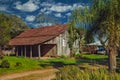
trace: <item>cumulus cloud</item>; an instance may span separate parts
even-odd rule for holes
[[[45,12],[47,9],[48,8],[43,8],[39,11],[41,12]]]
[[[35,27],[46,26],[50,26],[54,24],[50,23],[39,23],[41,24],[36,24]]]
[[[70,5],[62,5],[64,6],[60,5],[52,5],[50,9],[49,10],[57,12],[65,12],[71,10],[72,6]]]
[[[65,15],[70,16],[71,16],[71,13],[68,13]]]
[[[72,9],[72,5],[68,5],[63,3],[59,3],[55,4],[54,2],[52,3],[45,2],[41,3],[42,8],[43,7],[46,7],[47,10],[57,12],[64,12],[68,11]]]
[[[41,5],[41,6],[46,7],[51,7],[54,3],[43,2]]]
[[[62,17],[61,13],[56,13],[55,16],[58,17]]]
[[[74,10],[75,9],[80,7],[84,8],[85,6],[79,3],[75,3],[72,5],[61,3],[56,3],[56,5],[53,1],[53,3],[44,2],[40,4],[42,7],[46,7],[43,9],[41,9],[41,12],[45,12],[45,10],[50,11],[59,12],[60,13]]]
[[[0,6],[0,11],[6,11],[7,9],[7,7],[5,6]]]
[[[49,14],[53,12],[51,11],[46,11],[45,14]]]
[[[20,1],[19,3],[19,1],[15,3],[15,8],[22,11],[32,12],[38,9],[39,9],[38,3],[37,5],[35,2],[36,1],[30,0],[29,1],[23,4],[22,5]]]
[[[74,3],[72,9],[73,10],[77,8],[84,8],[87,7],[79,3]]]
[[[33,22],[35,20],[35,16],[31,15],[27,16],[26,16],[25,20],[29,22]]]

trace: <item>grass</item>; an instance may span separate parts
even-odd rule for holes
[[[0,68],[0,74],[12,73],[17,72],[28,71],[29,70],[40,69],[43,67],[39,66],[39,62],[38,61],[34,59],[30,59],[21,57],[14,57],[10,56],[6,56],[5,55],[4,60],[8,60],[10,64],[10,68]],[[20,66],[15,67],[17,66],[15,66],[17,62],[19,62],[23,65]]]
[[[61,67],[68,65],[76,65],[83,64],[88,63],[86,64],[93,63],[99,63],[101,62],[106,64],[106,60],[104,61],[103,62],[104,58],[107,58],[107,56],[103,55],[98,55],[90,54],[92,55],[86,54],[82,54],[81,56],[85,58],[77,58],[79,59],[71,58],[56,58],[48,59],[42,60],[44,59],[40,60],[32,59],[20,57],[9,56],[5,56],[4,59],[4,60],[8,60],[10,64],[10,68],[5,68],[7,69],[3,68],[0,68],[0,75],[4,74],[8,74],[17,72],[21,72],[25,71],[34,70],[48,68],[52,68],[52,67],[56,68]],[[23,65],[20,66],[15,67],[17,66],[15,66],[17,62],[19,62]],[[1,60],[0,62],[1,64]]]
[[[51,66],[56,67],[61,67],[65,65],[73,65],[77,63],[75,58],[54,58],[52,59],[40,60],[39,63],[40,61],[40,66],[45,67]]]
[[[83,57],[90,59],[104,59],[109,57],[107,55],[103,55],[93,54],[82,54],[82,58]]]
[[[107,68],[100,68],[96,70],[92,70],[88,69],[82,70],[77,66],[67,66],[63,67],[59,70],[60,71],[56,73],[56,79],[54,80],[120,80],[120,74],[119,73],[109,74],[109,72],[105,69]]]

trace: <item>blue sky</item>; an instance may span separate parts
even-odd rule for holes
[[[84,5],[89,4],[88,1],[89,0],[0,0],[0,12],[6,12],[4,13],[14,14],[18,16],[24,20],[28,26],[29,25],[31,27],[38,27],[39,25],[40,24],[44,26],[48,25],[52,25],[52,23],[39,23],[39,24],[34,22],[35,18],[35,16],[39,15],[39,14],[43,13],[47,15],[49,15],[58,19],[60,23],[65,24],[68,20],[68,19],[71,14],[71,13],[75,8],[80,7],[84,7]]]

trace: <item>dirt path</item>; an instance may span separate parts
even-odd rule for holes
[[[16,73],[2,76],[1,75],[0,80],[15,80],[13,79],[18,80],[23,80],[24,76],[25,77],[29,76],[28,77],[33,75],[40,74],[38,75],[49,73],[59,71],[56,69],[47,69],[43,70],[29,71],[20,73]],[[49,80],[55,77],[55,74],[49,74],[49,77],[48,75],[46,76],[39,77],[39,79],[37,76],[37,79],[29,79],[32,80]],[[19,79],[20,77],[21,79]],[[23,78],[22,78],[22,77],[23,77]]]

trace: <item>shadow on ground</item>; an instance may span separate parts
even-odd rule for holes
[[[101,59],[94,59],[82,58],[73,59],[76,60],[74,62],[70,62],[68,61],[67,63],[63,61],[59,60],[57,61],[51,60],[53,61],[48,60],[50,61],[44,61],[43,63],[41,60],[39,65],[43,67],[47,67],[51,66],[55,68],[57,68],[69,65],[79,65],[83,64],[96,65],[94,64],[102,65],[106,65],[107,67],[107,58]],[[65,60],[67,60],[66,58]]]

